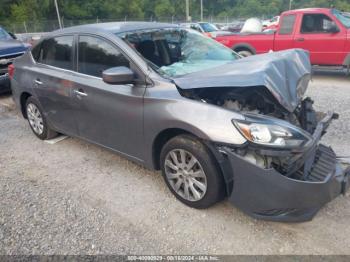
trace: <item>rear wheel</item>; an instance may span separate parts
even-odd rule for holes
[[[222,176],[218,169],[217,164],[206,147],[194,137],[187,135],[181,135],[169,140],[163,148],[161,154],[161,163],[163,176],[168,187],[175,197],[185,204],[191,207],[200,209],[210,207],[223,198],[224,194],[224,189]]]
[[[236,52],[243,57],[248,57],[253,55],[254,54],[250,51],[246,50],[243,50]]]
[[[51,139],[57,136],[57,132],[56,132],[49,128],[46,119],[40,106],[38,102],[35,98],[31,97],[29,97],[26,102],[26,113],[29,124],[33,132],[36,136],[42,140]]]

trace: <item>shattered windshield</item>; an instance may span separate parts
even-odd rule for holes
[[[122,39],[143,56],[152,68],[161,74],[171,77],[175,77],[216,67],[234,61],[240,57],[230,49],[212,39],[205,36],[193,30],[176,28],[174,29],[160,29],[148,31],[125,33],[121,35]]]
[[[332,11],[333,13],[337,18],[346,28],[350,28],[350,13],[347,13],[341,12],[338,10],[335,9]]]

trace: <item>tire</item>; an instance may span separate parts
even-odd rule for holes
[[[197,139],[189,135],[180,135],[169,140],[162,149],[160,159],[162,174],[166,184],[175,197],[183,203],[188,206],[199,209],[207,208],[222,200],[225,194],[224,183],[223,177],[220,172],[216,161],[206,147]],[[185,161],[181,161],[184,157]],[[194,166],[190,168],[192,164]]]
[[[236,52],[243,57],[248,57],[253,55],[254,54],[250,51],[246,50],[244,50]]]
[[[53,130],[49,127],[45,116],[39,102],[33,97],[29,97],[26,102],[25,108],[28,121],[29,125],[33,132],[39,139],[44,140],[52,139],[58,135],[58,133]]]

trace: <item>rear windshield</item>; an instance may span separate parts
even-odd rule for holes
[[[0,40],[8,40],[13,38],[4,30],[5,29],[0,28]]]
[[[335,8],[332,12],[335,17],[347,28],[350,28],[350,13],[340,12],[339,10],[335,10]]]
[[[175,77],[212,68],[229,63],[239,58],[235,52],[212,39],[201,34],[196,31],[188,29],[173,29],[166,29],[125,33],[119,35],[127,44],[138,52],[152,68],[161,74],[171,77]]]

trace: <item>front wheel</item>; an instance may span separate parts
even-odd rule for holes
[[[168,141],[163,148],[161,154],[161,162],[163,177],[168,187],[175,197],[185,204],[191,207],[201,209],[210,207],[223,198],[224,194],[224,185],[222,176],[214,159],[208,150],[200,141],[193,137],[188,135],[180,135]]]
[[[29,124],[33,132],[39,139],[44,140],[51,139],[57,136],[57,133],[51,129],[50,128],[47,123],[46,119],[40,106],[40,105],[36,99],[32,97],[29,97],[26,103],[26,113]]]

